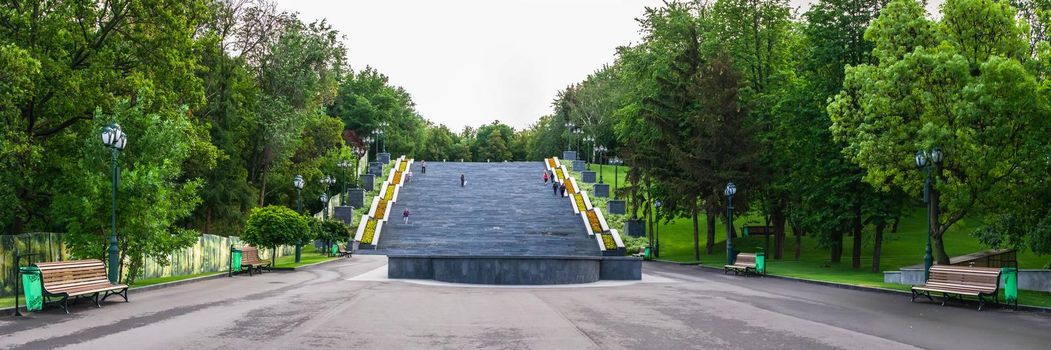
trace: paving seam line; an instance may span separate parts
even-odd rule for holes
[[[816,280],[785,276],[768,274],[761,277],[773,278],[819,285],[843,289],[891,294],[903,296],[910,296],[911,292],[883,288],[862,286],[840,283]],[[696,266],[703,270],[711,272],[723,272],[724,269],[712,266],[707,266],[694,262],[679,262],[655,259],[648,261],[658,263],[691,266]],[[1051,313],[1051,308],[1037,306],[1025,305],[1019,304],[1018,311],[1028,311],[1044,313]],[[1007,303],[1002,306],[1008,308]]]

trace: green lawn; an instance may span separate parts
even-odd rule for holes
[[[297,264],[294,262],[295,258],[294,254],[278,257],[274,267],[281,268],[293,268],[316,263],[324,261],[338,259],[338,257],[330,257],[316,251],[314,245],[311,245],[302,247],[301,262]]]
[[[786,237],[783,260],[775,260],[768,256],[768,273],[799,278],[889,289],[908,290],[908,286],[883,283],[883,272],[871,273],[873,233],[870,227],[863,234],[862,267],[858,269],[851,268],[852,237],[845,237],[843,257],[841,263],[831,263],[829,250],[818,247],[817,241],[808,236],[802,239],[800,259],[794,260],[795,236]],[[692,219],[680,218],[659,225],[661,259],[679,262],[696,262],[710,266],[722,266],[725,262],[725,226],[721,219],[716,225],[716,242],[710,255],[706,253],[706,219],[702,216],[699,223],[700,260],[694,258]],[[890,271],[911,265],[922,264],[926,235],[925,209],[919,208],[902,220],[897,233],[885,232],[879,271]],[[945,236],[946,251],[952,256],[962,255],[986,249],[968,234],[978,226],[977,222],[965,220],[953,227]],[[766,251],[764,236],[738,238],[735,242],[735,250],[746,252]],[[1051,293],[1044,292],[1022,291],[1020,299],[1023,304],[1051,307]],[[1038,256],[1028,251],[1017,254],[1020,268],[1042,268],[1051,258]],[[734,225],[738,227],[749,225],[764,225],[763,219],[756,214],[735,217]],[[612,185],[613,167],[604,166],[602,172],[606,182]],[[619,167],[619,185],[624,186],[625,167]],[[608,221],[623,221],[615,215],[607,215]],[[592,170],[598,171],[598,167],[592,164]],[[578,171],[573,176],[580,180]],[[584,185],[585,190],[590,191],[590,186]],[[769,250],[773,249],[772,239]]]

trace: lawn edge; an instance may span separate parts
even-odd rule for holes
[[[910,296],[911,292],[884,288],[863,286],[851,284],[818,280],[787,276],[772,274],[768,273],[762,277],[781,279],[800,282],[850,290],[864,291],[905,296]],[[724,272],[723,268],[712,266],[708,266],[694,262],[679,262],[655,259],[654,262],[681,265],[691,265],[696,266],[708,272]],[[1038,306],[1019,304],[1018,311],[1026,311],[1044,313],[1051,313],[1051,308]],[[1011,310],[1006,305],[1002,309]]]

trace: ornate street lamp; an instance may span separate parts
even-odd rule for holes
[[[732,232],[733,226],[733,196],[735,195],[737,188],[733,182],[729,182],[724,189],[724,194],[727,198],[727,208],[726,241],[726,265],[732,265],[735,257],[733,253],[733,236]]]
[[[566,122],[564,125],[567,131],[568,139],[569,137],[568,146],[572,152],[573,148],[573,134],[575,133],[574,129],[574,125],[570,122]]]
[[[109,239],[108,256],[109,265],[108,278],[111,283],[117,284],[119,280],[120,261],[116,225],[116,199],[119,182],[119,171],[117,163],[118,154],[126,147],[127,138],[120,127],[116,122],[103,128],[101,132],[102,143],[111,150],[112,196],[111,221],[111,234]]]
[[[293,184],[296,189],[297,195],[297,213],[302,214],[302,197],[301,192],[305,184],[304,178],[300,175],[295,175],[293,180]],[[302,242],[296,242],[295,251],[295,263],[299,263],[301,260],[301,252]]]
[[[615,170],[615,174],[614,179],[615,183],[613,193],[614,191],[614,200],[618,200],[618,194],[617,190],[619,185],[618,186],[619,174],[619,166],[624,162],[618,157],[615,156],[609,159],[609,163],[614,166]]]
[[[595,150],[598,156],[597,161],[599,165],[599,184],[604,183],[603,176],[603,157],[604,153],[608,150],[605,146],[597,145]]]
[[[655,200],[654,203],[656,220],[654,221],[655,229],[655,243],[654,256],[658,258],[660,257],[659,230],[660,226],[660,220],[659,211],[662,204],[660,200]]]
[[[337,165],[341,170],[341,175],[342,191],[340,197],[340,205],[345,205],[346,201],[347,193],[347,180],[346,175],[347,169],[353,165],[352,162],[345,160],[341,160]]]
[[[319,198],[322,204],[324,209],[322,211],[322,220],[326,220],[324,219],[327,218],[327,208],[329,203],[329,199],[330,199],[327,193],[321,193],[323,194]]]
[[[384,121],[379,124],[379,130],[378,128],[377,133],[381,138],[383,134],[384,135],[389,124],[388,122]],[[386,153],[386,145],[387,143],[385,139],[381,144],[382,145],[383,153]]]
[[[594,154],[595,152],[594,146],[593,146],[595,138],[591,136],[585,136],[583,139],[584,144],[590,146],[592,151],[590,157],[586,159],[585,158],[586,168],[588,170],[590,170],[591,163],[593,163],[595,158]]]
[[[581,140],[583,139],[581,135],[583,135],[583,133],[582,129],[578,128],[577,128],[573,130],[573,134],[577,135],[577,140]],[[581,146],[578,141],[577,147],[577,152],[579,153],[582,147]]]
[[[929,276],[929,270],[933,264],[932,247],[933,226],[937,224],[938,220],[934,215],[934,203],[932,195],[934,190],[932,182],[932,175],[938,171],[937,166],[942,162],[944,155],[940,148],[935,147],[929,152],[921,150],[916,153],[915,159],[917,167],[925,170],[926,174],[926,178],[924,184],[923,200],[927,204],[928,228],[928,233],[924,257],[924,261],[925,281]]]
[[[373,137],[369,136],[363,139],[363,143],[365,144],[365,153],[367,156],[368,152],[368,151],[371,146],[370,146],[373,142],[374,141]],[[367,157],[366,160],[367,161],[368,161]]]

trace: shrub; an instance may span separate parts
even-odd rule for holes
[[[306,219],[291,209],[281,206],[269,206],[253,209],[248,217],[242,239],[246,242],[257,247],[272,247],[276,252],[276,247],[280,245],[290,245],[299,244],[310,239],[313,233]]]

